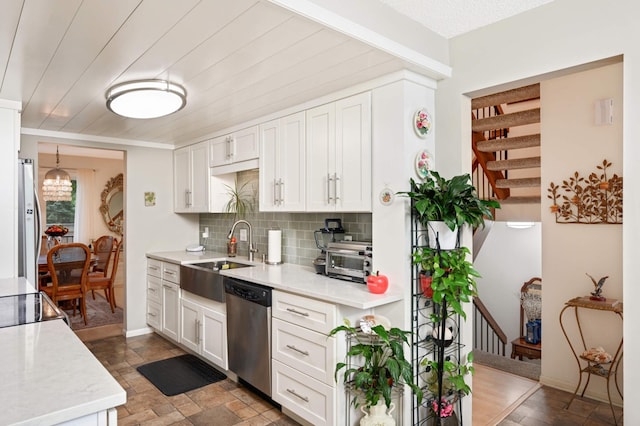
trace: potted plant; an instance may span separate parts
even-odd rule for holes
[[[461,303],[470,302],[472,297],[478,294],[475,279],[480,276],[467,257],[470,253],[469,249],[465,247],[449,250],[442,250],[426,247],[420,247],[413,254],[413,263],[417,265],[431,278],[431,283],[432,299],[436,304],[445,305],[466,320],[466,314]],[[433,318],[436,322],[440,318]]]
[[[459,247],[459,231],[465,224],[475,228],[484,224],[484,217],[493,218],[492,208],[500,208],[499,202],[492,200],[483,200],[478,197],[476,189],[472,184],[469,174],[459,175],[449,179],[442,178],[439,173],[434,171],[429,171],[423,182],[417,183],[410,178],[410,191],[398,193],[407,196],[413,201],[412,208],[419,223],[426,229],[431,232],[430,240],[436,241],[440,245],[445,243],[445,233],[448,228],[451,234],[453,247]],[[448,245],[441,248],[453,248]]]
[[[244,218],[248,212],[249,213],[253,211],[253,198],[246,187],[250,182],[248,181],[239,186],[238,180],[236,176],[234,186],[225,185],[229,199],[224,208],[224,213],[234,213],[233,221],[235,222],[237,218]]]
[[[465,381],[465,375],[474,373],[474,369],[472,364],[473,358],[472,352],[468,352],[466,363],[460,364],[448,359],[443,360],[441,369],[437,361],[425,359],[421,365],[425,367],[425,370],[428,374],[427,381],[427,389],[431,395],[429,399],[429,406],[433,414],[433,422],[431,424],[442,426],[450,424],[454,425],[458,424],[457,417],[454,409],[455,403],[461,395],[468,395],[471,391],[469,386]]]
[[[380,407],[383,413],[386,408],[393,409],[392,398],[392,391],[394,387],[408,385],[412,392],[416,394],[418,401],[422,401],[422,390],[413,381],[413,372],[411,363],[404,358],[404,344],[408,345],[408,337],[412,333],[398,328],[386,328],[380,324],[372,326],[370,334],[364,333],[351,325],[349,321],[345,319],[345,324],[337,327],[329,332],[329,337],[341,332],[347,333],[356,343],[352,345],[346,355],[348,361],[336,363],[335,378],[338,382],[338,373],[344,369],[343,378],[345,384],[353,388],[355,395],[350,403],[356,408],[362,404],[370,409],[370,413],[379,412]]]

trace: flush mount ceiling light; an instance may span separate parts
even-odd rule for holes
[[[43,197],[45,201],[72,201],[72,183],[69,174],[64,170],[59,168],[59,153],[57,147],[56,152],[56,168],[51,170],[46,173],[43,183]]]
[[[116,114],[124,117],[141,119],[156,118],[168,115],[178,111],[186,105],[186,90],[180,85],[164,80],[138,80],[118,84],[110,88],[106,93],[107,103],[107,108]]]

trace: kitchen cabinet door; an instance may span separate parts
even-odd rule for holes
[[[223,369],[228,369],[227,352],[227,333],[226,314],[206,307],[202,307],[201,324],[202,322],[202,340],[201,353],[204,357]]]
[[[371,211],[371,106],[370,93],[366,92],[332,103],[320,106],[307,111],[306,120],[306,153],[307,182],[306,189],[307,211],[329,212],[334,211],[354,212],[363,211]]]
[[[162,286],[162,333],[175,341],[179,343],[179,314],[180,310],[179,301],[179,285],[163,281]]]
[[[211,167],[215,167],[258,158],[259,154],[259,149],[258,126],[253,126],[248,128],[237,131],[228,135],[218,137],[213,139],[209,148],[209,158]]]
[[[300,112],[295,114],[265,123],[260,126],[260,164],[259,169],[260,177],[259,181],[260,187],[260,211],[305,211],[305,112]]]
[[[311,109],[306,112],[306,203],[307,211],[316,211],[320,212],[335,211],[335,197],[333,181],[335,162],[335,105],[331,103]]]
[[[180,343],[196,353],[200,353],[200,326],[199,321],[201,309],[200,305],[185,299],[181,299],[180,304]]]
[[[208,141],[204,141],[199,143],[174,150],[174,211],[178,213],[183,213],[192,212],[196,213],[209,211],[209,196],[210,178],[208,156]]]
[[[336,210],[349,211],[371,211],[371,172],[372,168],[371,147],[371,106],[370,91],[353,97],[340,100],[335,103],[336,116],[335,159],[335,174],[341,178],[337,183],[339,197],[336,201]]]
[[[190,165],[190,151],[189,146],[174,150],[174,212],[189,212],[189,192],[191,188],[190,179],[191,174]]]

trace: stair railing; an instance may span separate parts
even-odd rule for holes
[[[505,350],[507,341],[507,336],[482,302],[478,296],[473,299],[474,310],[473,308],[474,332],[473,341],[474,349],[498,355],[505,356],[506,354]]]
[[[477,189],[480,199],[495,199],[502,200],[508,198],[510,194],[509,189],[497,188],[496,183],[497,179],[506,179],[508,177],[506,172],[488,170],[487,165],[488,161],[504,160],[508,159],[508,151],[488,152],[481,152],[477,147],[477,143],[483,141],[501,139],[507,138],[509,129],[504,128],[480,132],[472,131],[472,148],[474,155],[472,167],[473,182]],[[472,111],[472,120],[487,118],[504,114],[501,105],[480,108]]]

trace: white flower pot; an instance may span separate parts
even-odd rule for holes
[[[436,241],[438,241],[442,250],[450,250],[459,247],[459,227],[452,231],[449,229],[445,222],[439,221],[432,221],[428,223],[428,228],[429,246],[432,248],[437,248]]]
[[[365,416],[360,421],[360,426],[394,426],[397,424],[391,414],[395,408],[395,404],[391,403],[388,413],[384,398],[381,397],[378,401],[377,405],[370,407],[368,413],[365,409],[365,407],[360,407]]]

